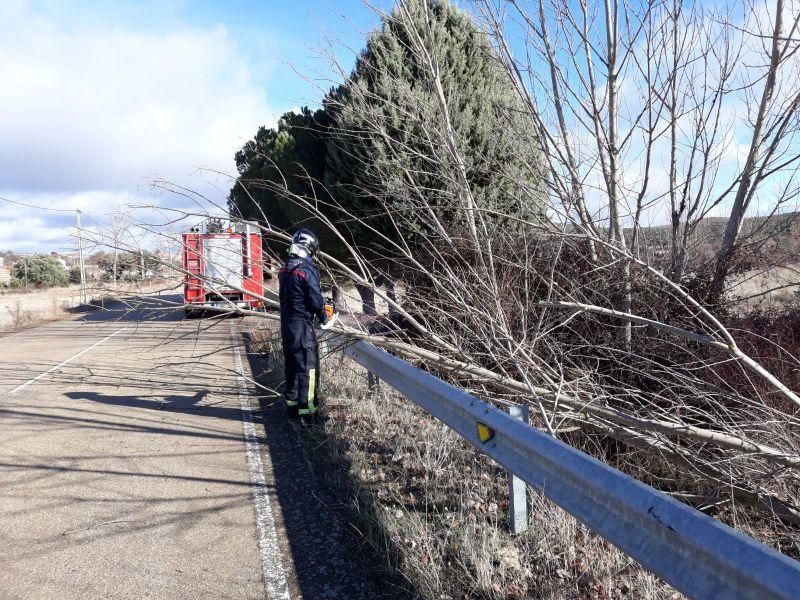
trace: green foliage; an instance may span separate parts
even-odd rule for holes
[[[298,113],[288,112],[279,120],[277,128],[260,127],[254,139],[249,141],[234,155],[240,176],[230,193],[229,204],[231,215],[245,219],[266,222],[278,229],[292,230],[302,226],[311,228],[317,232],[327,252],[339,242],[311,213],[286,194],[292,194],[309,198],[318,197],[328,204],[332,201],[320,183],[325,179],[326,155],[326,138],[329,125],[329,116],[325,110],[312,111],[305,107]]]
[[[326,105],[333,114],[338,133],[329,144],[329,177],[338,195],[351,197],[348,204],[358,206],[363,217],[375,212],[375,203],[387,204],[395,215],[402,215],[411,232],[403,231],[404,238],[417,230],[431,235],[429,215],[417,210],[421,200],[435,208],[437,216],[449,230],[463,216],[456,193],[456,166],[446,148],[442,110],[435,91],[435,82],[414,41],[419,32],[432,31],[434,54],[457,147],[466,162],[467,177],[477,207],[535,220],[543,218],[541,153],[535,139],[522,139],[518,115],[523,114],[516,93],[501,68],[486,36],[478,30],[468,15],[448,2],[436,0],[415,0],[406,3],[408,13],[398,7],[384,20],[382,28],[371,37],[349,81],[327,96]],[[359,137],[352,132],[366,132]]]
[[[28,285],[53,287],[54,286],[65,286],[68,282],[68,274],[59,261],[54,256],[40,254],[25,257],[16,262],[12,268],[11,274],[17,285],[22,286]]]
[[[536,139],[524,139],[519,132],[532,129],[518,122],[524,111],[490,44],[467,14],[444,0],[408,0],[408,16],[398,6],[370,38],[349,79],[325,97],[322,110],[285,114],[274,129],[263,128],[235,155],[240,176],[229,198],[231,214],[249,219],[268,220],[274,227],[289,230],[306,225],[319,231],[326,252],[335,238],[325,239],[326,227],[318,227],[309,214],[279,190],[286,184],[290,193],[317,199],[317,208],[334,223],[346,225],[345,230],[362,249],[376,243],[372,227],[389,237],[412,242],[417,234],[432,235],[430,212],[420,210],[423,204],[430,205],[447,230],[455,231],[464,219],[454,181],[455,165],[446,149],[442,114],[430,72],[414,48],[412,32],[426,32],[425,5],[429,9],[435,56],[458,151],[465,159],[466,174],[477,207],[534,220],[544,218],[541,155]],[[338,204],[368,226],[343,217]],[[511,219],[491,224],[506,229],[515,224]]]
[[[97,259],[97,265],[103,273],[102,280],[107,281],[139,281],[143,278],[142,267],[144,265],[144,275],[149,271],[155,274],[159,272],[161,265],[160,259],[157,254],[149,251],[142,252],[120,252],[116,258],[116,273],[115,269],[115,260],[112,253],[105,253]]]
[[[69,269],[68,274],[68,280],[70,284],[77,284],[81,282],[81,273],[80,268],[76,266]]]

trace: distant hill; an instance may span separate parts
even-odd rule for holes
[[[742,227],[740,256],[754,262],[769,262],[773,264],[783,264],[800,260],[800,212],[790,212],[769,217],[759,216],[746,218]],[[714,258],[721,245],[727,221],[727,217],[709,217],[699,221],[688,243],[695,260],[705,261]],[[657,258],[669,252],[671,236],[671,225],[662,225],[643,228],[640,233],[640,244],[643,251],[652,258]],[[631,235],[631,229],[626,229],[626,235]]]

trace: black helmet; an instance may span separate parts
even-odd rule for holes
[[[304,256],[311,258],[315,257],[319,250],[319,242],[315,233],[305,228],[301,228],[295,232],[292,238],[292,244],[290,248],[290,254],[303,257]]]

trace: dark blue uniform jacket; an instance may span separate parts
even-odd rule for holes
[[[324,306],[324,301],[321,293],[319,273],[310,258],[291,257],[279,273],[279,295],[281,311],[281,317],[283,321],[302,321],[311,322],[317,316],[323,323],[325,319]]]
[[[317,407],[317,397],[320,376],[319,367],[318,344],[312,321],[317,318],[324,322],[324,303],[320,288],[319,274],[310,259],[291,257],[279,273],[279,295],[281,310],[281,327],[286,383],[285,395],[290,406],[295,406],[303,414],[313,414]]]

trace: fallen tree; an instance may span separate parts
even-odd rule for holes
[[[623,177],[624,158],[614,140],[626,142],[610,113],[619,101],[598,96],[598,83],[584,79],[584,95],[567,90],[546,27],[542,2],[525,22],[536,33],[534,48],[550,67],[544,93],[554,103],[545,110],[519,77],[523,70],[503,42],[500,17],[492,3],[480,3],[497,36],[492,59],[505,66],[538,136],[518,117],[519,101],[497,108],[517,143],[541,144],[549,171],[549,221],[535,220],[478,203],[471,171],[453,121],[450,90],[443,85],[432,19],[418,19],[436,3],[401,1],[389,18],[411,23],[405,43],[422,73],[418,101],[425,126],[393,132],[366,116],[355,131],[340,130],[341,137],[370,136],[403,153],[436,150],[399,174],[395,166],[373,165],[370,181],[384,181],[391,197],[372,188],[359,190],[361,202],[369,202],[369,216],[354,211],[308,173],[293,173],[304,185],[280,176],[258,181],[258,188],[309,215],[342,250],[334,256],[323,252],[319,263],[329,284],[341,290],[369,289],[388,309],[380,318],[342,320],[335,332],[371,342],[416,363],[493,403],[529,403],[535,410],[535,425],[599,456],[613,454],[615,464],[662,489],[691,501],[752,505],[771,527],[773,517],[800,526],[800,422],[798,393],[742,348],[718,304],[708,303],[708,280],[686,276],[691,264],[687,233],[710,208],[719,204],[719,188],[695,187],[697,172],[686,173],[682,189],[676,167],[669,177],[693,202],[679,211],[667,260],[656,260],[647,251],[642,215],[653,201],[647,184],[656,138],[665,134],[673,150],[680,146],[678,133],[667,133],[679,117],[670,101],[642,105],[626,136],[645,135],[643,180],[629,187]],[[623,44],[618,22],[606,24],[618,47],[644,52],[621,58],[652,88],[670,78],[646,71],[646,59],[663,56],[678,25],[674,13],[636,15],[643,45]],[[506,174],[518,178],[507,190],[518,196],[504,206],[523,206],[540,201],[541,187],[533,164],[529,180],[520,168]],[[577,120],[588,111],[584,125],[594,132],[597,152],[578,153],[569,143],[568,115]],[[251,201],[249,214],[257,216],[274,249],[292,233],[277,228],[244,186],[237,202]],[[705,158],[688,163],[709,176],[722,149],[711,143]],[[165,223],[196,222],[207,214],[165,210]],[[715,139],[716,129],[700,129],[694,140],[698,153]],[[200,207],[225,208],[161,181],[164,190],[190,196]],[[580,73],[592,72],[599,49],[577,44],[589,56]],[[579,32],[592,21],[587,6],[570,25]],[[354,244],[350,232],[355,224],[370,240],[369,248]],[[592,197],[603,205],[599,218],[587,208]],[[155,236],[163,223],[138,223]],[[796,370],[800,361],[786,351],[783,359]],[[794,150],[786,136],[779,137],[787,154]],[[432,195],[428,185],[433,176],[440,184]],[[710,40],[699,37],[692,53]],[[671,61],[673,75],[685,63]],[[275,319],[275,314],[245,313]],[[616,74],[607,63],[609,82]],[[680,209],[680,198],[667,196]]]

